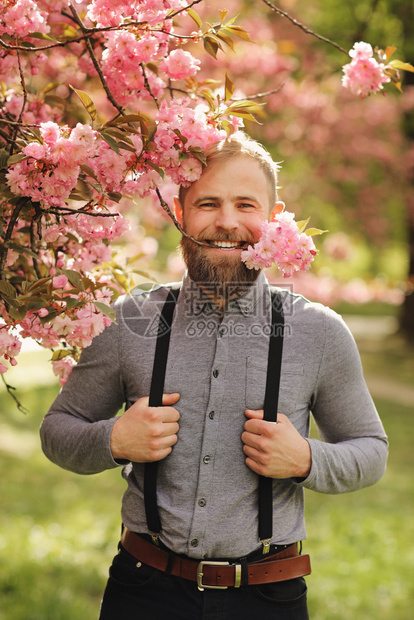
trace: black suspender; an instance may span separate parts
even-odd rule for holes
[[[272,330],[270,335],[266,385],[264,407],[264,420],[272,422],[277,422],[278,403],[283,346],[284,324],[284,319],[282,301],[280,296],[276,293],[272,293],[271,297],[272,305]],[[273,526],[273,479],[268,477],[259,476],[259,539],[263,545],[263,553],[269,552]]]
[[[167,362],[173,314],[180,290],[172,288],[169,292],[160,315],[155,353],[149,399],[149,406],[154,407],[162,406],[162,400]],[[144,497],[147,525],[154,539],[158,538],[161,528],[161,523],[158,510],[156,493],[158,462],[145,463],[144,474]]]
[[[264,410],[264,419],[268,421],[277,422],[277,416],[284,329],[284,320],[281,296],[274,291],[271,295],[272,307],[272,328],[270,336]],[[149,406],[161,406],[162,402],[171,328],[174,310],[179,294],[179,289],[170,289],[159,319],[158,331],[149,399]],[[272,536],[273,514],[272,508],[273,502],[273,479],[259,476],[259,539],[262,543],[264,554],[269,551]],[[158,510],[156,490],[158,462],[145,463],[144,474],[144,497],[146,516],[148,528],[155,541],[161,532],[161,522]]]

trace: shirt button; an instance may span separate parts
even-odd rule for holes
[[[203,498],[202,498],[198,500],[198,504],[200,507],[204,507],[206,504],[206,500]]]
[[[212,421],[214,418],[215,413],[214,411],[210,411],[209,413],[209,417]]]
[[[203,460],[204,463],[207,464],[210,462],[211,458],[208,454],[207,456],[204,457]]]
[[[190,541],[192,542],[190,543],[192,547],[197,547],[199,543],[198,539],[194,539]]]
[[[218,330],[218,334],[220,338],[223,337],[223,336],[225,332],[224,328],[221,328]]]
[[[213,372],[213,377],[216,378],[218,377],[219,373],[219,372],[216,368]]]

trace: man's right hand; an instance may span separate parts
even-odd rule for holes
[[[179,413],[173,406],[179,399],[180,393],[163,394],[162,407],[149,407],[149,397],[140,398],[126,411],[118,418],[113,427],[110,439],[111,452],[114,459],[124,460],[141,463],[157,461],[163,459],[171,453],[172,447],[177,441]]]

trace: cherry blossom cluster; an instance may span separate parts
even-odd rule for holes
[[[200,68],[200,60],[184,49],[185,37],[175,35],[174,13],[182,13],[187,5],[185,0],[7,0],[0,8],[0,35],[4,44],[0,49],[0,80],[5,84],[0,95],[0,116],[5,144],[11,155],[2,181],[2,229],[9,245],[0,256],[2,289],[1,316],[1,373],[15,363],[22,338],[34,338],[45,347],[54,349],[53,366],[61,381],[65,381],[79,353],[110,321],[111,311],[105,309],[127,283],[118,266],[114,267],[112,243],[130,227],[124,216],[126,199],[131,207],[136,199],[152,195],[164,176],[167,182],[187,185],[199,178],[202,171],[203,151],[213,142],[224,139],[227,135],[220,123],[220,114],[226,114],[226,106],[222,105],[219,113],[193,90],[188,98],[185,81],[194,79]],[[36,76],[41,66],[52,82],[43,92],[27,86]],[[102,110],[97,110],[89,94],[80,90],[89,79],[94,80],[92,95]],[[227,114],[228,126],[235,130],[243,124],[241,119]],[[84,27],[95,32],[89,48],[81,34]],[[91,117],[88,122],[78,122],[81,103]],[[180,80],[181,99],[174,97],[173,85]],[[74,98],[71,111],[65,101],[69,94]],[[199,33],[193,33],[188,40],[200,40]],[[56,47],[53,42],[64,40],[64,47]],[[115,121],[102,122],[105,116]],[[72,69],[77,66],[79,79]]]
[[[363,42],[354,43],[353,49],[349,53],[352,59],[350,63],[346,64],[343,68],[344,75],[342,79],[343,86],[347,88],[354,94],[364,97],[383,89],[383,84],[390,82],[390,78],[385,72],[385,67],[384,63],[379,63],[373,56],[373,50],[370,44]]]
[[[71,130],[67,127],[61,127],[53,122],[40,123],[40,131],[42,142],[31,142],[23,148],[24,160],[10,166],[7,176],[8,184],[15,195],[27,196],[46,207],[53,206],[62,206],[69,197],[71,192],[76,186],[81,168],[80,166],[87,163],[92,155],[95,139],[95,133],[89,125],[78,124]]]
[[[308,270],[317,253],[312,237],[301,230],[298,224],[294,219],[294,214],[286,211],[276,215],[272,221],[264,221],[261,227],[261,236],[258,242],[250,246],[241,253],[242,260],[249,269],[261,269],[270,267],[274,262],[285,277],[291,277],[294,272]]]
[[[16,336],[11,334],[3,327],[0,331],[0,360],[2,356],[12,366],[16,365],[17,362],[15,358],[20,351],[21,347],[21,340]],[[0,361],[0,373],[4,373],[7,369],[7,366]]]

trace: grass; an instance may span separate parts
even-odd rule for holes
[[[0,620],[91,620],[97,617],[108,568],[116,549],[120,526],[120,502],[125,483],[116,469],[91,477],[78,476],[52,465],[41,453],[38,436],[38,428],[44,413],[58,391],[58,387],[43,364],[35,364],[33,372],[27,372],[36,358],[28,354],[28,367],[22,361],[20,373],[14,375],[10,382],[19,386],[19,396],[30,412],[25,415],[18,411],[5,392],[0,389],[0,493],[2,504],[0,515]],[[412,477],[414,466],[414,415],[412,408],[396,403],[391,392],[389,398],[376,402],[390,439],[391,448],[387,473],[376,486],[351,494],[332,497],[306,492],[306,513],[309,540],[304,543],[304,551],[311,554],[313,573],[308,579],[310,612],[312,620],[411,620],[414,597],[414,550],[411,543],[414,538],[414,483]],[[399,346],[398,339],[388,339],[386,343],[362,342],[363,365],[372,373],[409,384],[414,359],[413,348]]]

